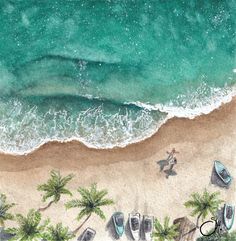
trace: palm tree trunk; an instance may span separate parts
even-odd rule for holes
[[[80,229],[88,220],[91,216],[91,214],[89,214],[85,220],[84,220],[80,226],[73,231],[73,234],[76,234]]]
[[[202,215],[202,213],[200,213],[197,218],[196,225],[195,227],[183,235],[184,236],[196,231],[197,229],[198,227],[199,229],[199,222],[200,218]]]
[[[37,210],[40,212],[42,212],[49,208],[53,203],[55,201],[50,201],[46,207],[40,208]]]
[[[200,213],[197,218],[196,227],[197,228],[199,228],[199,222],[200,218],[202,215],[202,213]]]

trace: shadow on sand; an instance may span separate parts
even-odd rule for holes
[[[116,233],[112,218],[113,217],[111,217],[108,222],[106,226],[106,231],[108,231],[109,236],[114,240],[118,240],[119,238],[117,234]]]
[[[168,166],[169,164],[167,160],[159,160],[161,161],[156,161],[157,165],[161,166],[160,167],[160,172],[164,170],[165,166]]]
[[[81,241],[82,239],[83,233],[85,232],[82,232],[77,239],[77,241]]]
[[[129,225],[129,221],[127,221],[125,227],[125,234],[127,238],[127,240],[133,240]]]
[[[3,231],[5,230],[1,229],[0,232],[0,241],[7,241],[11,239],[14,235],[10,234],[9,234]]]
[[[223,207],[217,211],[217,219],[219,223],[220,221],[220,233],[221,235],[227,233],[227,229],[225,225],[224,224],[224,207]]]
[[[173,170],[169,169],[164,171],[166,174],[166,178],[169,178],[169,176],[175,176],[178,174]]]
[[[231,185],[227,185],[221,180],[216,172],[214,167],[213,166],[211,178],[211,183],[220,187],[224,188],[229,189],[229,186]]]
[[[176,171],[175,171],[171,169],[170,169],[164,170],[164,168],[167,166],[169,166],[169,164],[167,160],[159,160],[161,161],[156,161],[157,165],[161,166],[160,167],[160,173],[161,171],[162,173],[163,169],[166,175],[166,178],[169,178],[169,176],[173,176],[177,175]]]

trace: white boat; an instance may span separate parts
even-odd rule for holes
[[[135,241],[138,241],[140,238],[140,229],[141,219],[141,215],[138,213],[132,213],[130,214],[129,215],[129,225],[132,236]]]
[[[145,238],[146,241],[152,241],[152,235],[154,223],[154,217],[152,216],[148,216],[144,215],[143,218],[143,230]]]
[[[81,239],[79,240],[84,241],[92,241],[94,238],[96,234],[96,231],[90,228],[87,228],[84,232]]]

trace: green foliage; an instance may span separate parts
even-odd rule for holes
[[[76,236],[72,234],[74,233],[69,232],[69,231],[68,227],[64,227],[63,228],[62,223],[58,223],[55,227],[53,226],[49,226],[43,236],[44,239],[48,241],[67,241]]]
[[[48,225],[49,221],[48,219],[41,224],[41,213],[32,209],[31,209],[25,218],[23,215],[19,214],[16,215],[16,220],[18,224],[18,228],[10,228],[6,230],[6,234],[7,233],[14,235],[10,240],[34,241],[39,240],[41,239],[46,226]]]
[[[52,201],[56,203],[60,200],[62,194],[68,195],[72,196],[72,193],[67,189],[65,187],[68,183],[73,177],[73,175],[71,174],[67,176],[63,177],[61,176],[60,172],[53,170],[52,170],[50,174],[51,176],[49,180],[45,184],[39,185],[37,189],[44,192],[43,199],[44,203],[48,198],[52,198]]]
[[[89,189],[80,187],[78,190],[81,196],[81,199],[78,199],[72,200],[66,203],[66,205],[65,205],[67,209],[72,208],[77,208],[81,209],[77,217],[78,220],[85,216],[89,216],[94,213],[98,215],[100,218],[105,219],[105,215],[101,209],[102,206],[105,206],[114,204],[113,199],[109,199],[104,197],[108,194],[107,190],[104,189],[100,191],[97,190],[97,185],[93,183]]]
[[[226,234],[222,235],[221,236],[216,233],[212,235],[207,237],[205,236],[203,236],[197,239],[197,241],[236,241],[236,231]]]
[[[219,207],[219,206],[223,201],[219,199],[219,192],[216,192],[210,193],[205,189],[202,195],[201,195],[198,193],[194,193],[191,195],[191,199],[188,201],[184,203],[185,207],[190,208],[192,209],[191,216],[195,216],[197,215],[202,217],[202,221],[203,220],[210,214],[214,217],[216,213]]]
[[[165,217],[163,226],[156,218],[154,224],[154,228],[153,235],[152,235],[155,241],[173,241],[175,237],[177,237],[179,233],[178,230],[178,226],[179,225],[175,224],[170,225],[170,219],[169,217]]]
[[[13,220],[14,218],[14,216],[10,213],[7,211],[10,209],[14,206],[16,205],[13,203],[7,203],[7,200],[6,195],[2,194],[0,194],[0,225],[4,226],[4,222],[8,220]]]

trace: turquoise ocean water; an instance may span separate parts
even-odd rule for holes
[[[20,154],[29,152],[45,142],[52,140],[64,141],[76,139],[91,147],[108,148],[125,145],[142,140],[153,134],[167,119],[174,116],[192,118],[215,109],[235,95],[236,67],[236,0],[216,0],[212,1],[194,0],[183,1],[175,0],[87,0],[69,1],[24,0],[20,1],[0,0],[0,151]]]

